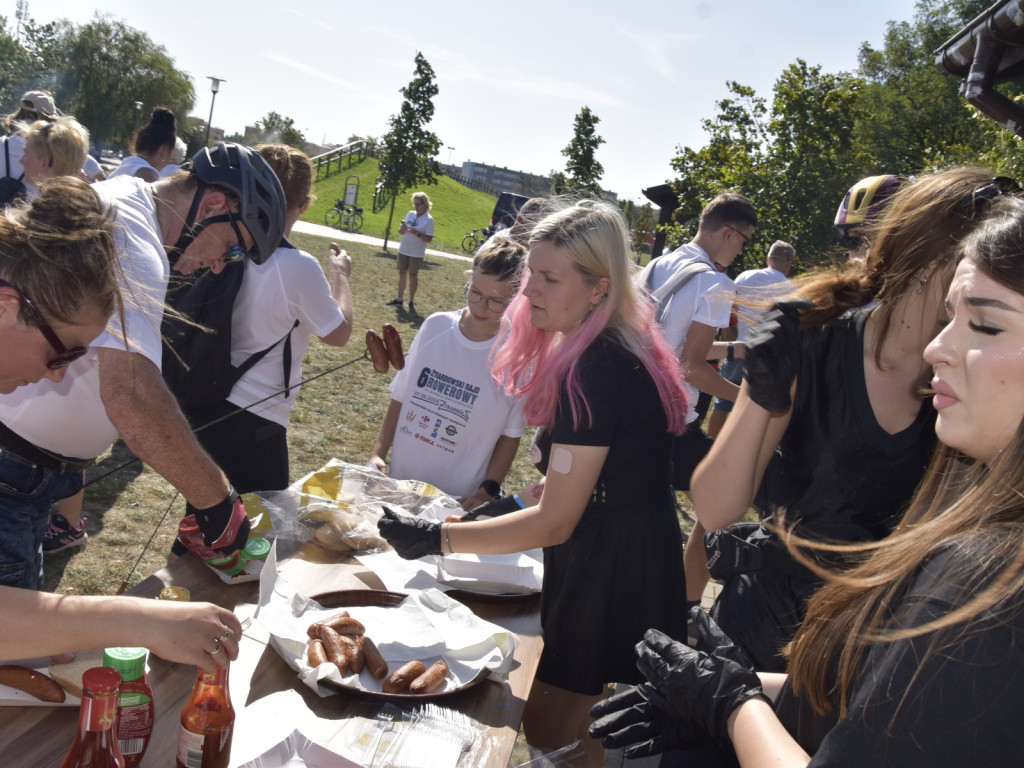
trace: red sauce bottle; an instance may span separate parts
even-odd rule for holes
[[[199,668],[194,688],[182,711],[176,764],[178,768],[228,768],[235,715],[230,699],[227,667],[216,666],[213,672],[208,673]]]
[[[152,688],[146,670],[147,649],[134,647],[104,649],[104,666],[117,670],[121,677],[117,708],[118,715],[116,736],[127,768],[132,768],[140,763],[149,743],[155,719],[155,713]]]
[[[118,689],[121,681],[119,673],[115,670],[104,667],[96,667],[86,671],[83,676],[83,693],[81,703],[78,734],[69,752],[61,764],[61,768],[125,768],[125,761],[120,751],[115,731]]]

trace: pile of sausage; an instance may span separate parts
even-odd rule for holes
[[[376,645],[365,633],[365,628],[361,622],[351,617],[346,610],[328,619],[311,624],[306,631],[310,641],[307,647],[307,663],[314,668],[328,661],[337,666],[341,675],[359,674],[366,668],[375,679],[382,680],[382,692],[387,693],[402,693],[407,692],[418,695],[430,694],[436,691],[444,684],[448,671],[447,663],[442,658],[428,669],[421,661],[416,660],[408,662],[388,677],[389,667]]]

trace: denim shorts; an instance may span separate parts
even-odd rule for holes
[[[42,544],[48,525],[50,508],[55,501],[76,494],[82,487],[82,472],[67,474],[54,472],[28,461],[0,444],[0,585],[33,589],[41,588],[42,570]]]
[[[725,360],[720,364],[719,373],[725,379],[735,384],[741,385],[745,371],[744,366],[744,361],[738,357],[731,360]],[[716,397],[714,401],[713,410],[721,412],[731,412],[734,402],[720,397]]]

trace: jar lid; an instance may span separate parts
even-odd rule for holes
[[[84,672],[82,680],[83,689],[99,693],[106,693],[118,690],[121,680],[121,675],[114,669],[106,667],[95,667],[89,669]]]
[[[148,649],[141,647],[114,647],[104,649],[104,666],[117,670],[123,680],[128,681],[140,678],[145,674],[145,665],[148,653]]]
[[[187,588],[178,586],[164,587],[159,594],[158,599],[163,600],[177,601],[186,602],[190,601],[190,592]]]
[[[244,549],[251,557],[258,558],[263,558],[268,554],[271,548],[271,544],[266,539],[258,538],[250,538],[247,542]]]

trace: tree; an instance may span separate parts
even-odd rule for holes
[[[65,20],[57,23],[57,30],[50,53],[54,56],[53,80],[61,86],[53,91],[62,110],[73,115],[89,129],[95,144],[125,143],[131,132],[135,116],[134,102],[139,101],[144,105],[143,118],[154,106],[165,106],[173,111],[178,119],[185,119],[195,104],[195,92],[191,79],[177,68],[163,46],[155,44],[146,34],[110,16],[97,13],[92,22],[78,27]]]
[[[294,119],[282,115],[272,110],[266,115],[262,121],[257,121],[255,126],[257,134],[255,143],[281,143],[304,150],[306,143],[305,135],[298,129],[294,127]]]
[[[599,183],[604,171],[603,166],[596,160],[596,150],[606,141],[596,133],[596,126],[601,120],[585,105],[574,118],[574,135],[572,140],[561,152],[567,159],[565,174],[556,181],[569,193],[581,193],[594,198],[603,198],[603,191]]]
[[[427,129],[434,113],[433,99],[438,93],[434,70],[422,54],[416,52],[414,78],[400,91],[404,98],[399,113],[389,118],[390,131],[383,137],[379,161],[380,175],[378,185],[390,195],[390,211],[383,246],[386,251],[397,198],[400,191],[423,184],[437,184],[434,159],[440,150],[442,143],[438,136]]]

